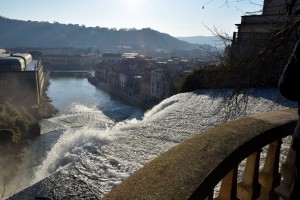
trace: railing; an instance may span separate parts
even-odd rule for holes
[[[290,137],[286,137],[292,134],[298,118],[297,112],[294,108],[289,110],[268,112],[229,122],[217,127],[204,132],[193,137],[172,148],[168,151],[162,154],[150,162],[126,179],[103,198],[105,200],[115,199],[120,200],[135,199],[139,200],[146,199],[156,199],[160,200],[169,199],[177,200],[186,199],[197,199],[201,200],[220,199],[224,200],[229,199],[285,199],[292,180],[293,154],[293,150],[282,150],[282,140],[290,142]],[[279,157],[287,154],[286,162]],[[286,147],[291,145],[287,142]]]

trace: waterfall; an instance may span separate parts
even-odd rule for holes
[[[156,157],[182,141],[215,126],[223,122],[225,109],[214,115],[215,111],[222,99],[210,91],[192,92],[178,94],[166,99],[151,109],[143,113],[127,105],[99,106],[86,105],[78,101],[71,104],[69,108],[50,119],[44,119],[41,123],[43,133],[38,141],[32,145],[27,156],[30,163],[30,156],[39,161],[37,165],[30,166],[32,177],[29,185],[36,184],[32,187],[38,187],[39,181],[49,176],[56,180],[75,180],[72,186],[79,184],[84,184],[91,189],[101,197],[137,170]],[[276,89],[261,89],[255,91],[249,96],[247,110],[242,116],[273,110],[297,106],[285,101],[279,101],[280,97]],[[125,118],[118,116],[124,114]],[[35,154],[41,152],[39,156]]]

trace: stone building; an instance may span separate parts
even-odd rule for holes
[[[231,51],[234,58],[238,58],[248,56],[254,53],[260,52],[263,48],[272,37],[286,25],[287,19],[287,8],[291,0],[264,0],[264,3],[262,13],[258,15],[245,15],[241,17],[241,24],[236,24],[238,31],[233,33],[233,39],[231,47]],[[295,17],[300,7],[300,0],[296,0],[295,5],[292,12]]]

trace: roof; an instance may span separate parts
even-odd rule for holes
[[[102,54],[103,59],[104,57],[109,58],[121,58],[121,54],[119,53],[112,53],[106,52]]]
[[[11,54],[3,53],[3,50],[1,54],[0,52],[0,70],[3,71],[33,71],[37,62],[36,60],[34,61],[33,62],[31,54],[27,53],[9,53]]]
[[[122,56],[126,58],[134,58],[139,55],[138,53],[134,52],[130,53],[123,53]]]

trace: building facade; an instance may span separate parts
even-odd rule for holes
[[[158,70],[153,70],[151,73],[151,98],[155,100],[161,100],[165,98],[167,96],[169,96],[169,83],[170,82],[166,81],[165,71],[161,69],[156,69]]]
[[[119,53],[113,53],[105,52],[107,53],[103,53],[102,56],[102,62],[107,63],[119,63],[121,61],[122,57],[123,56]]]
[[[262,13],[258,15],[245,15],[241,17],[241,23],[236,24],[238,31],[233,33],[233,38],[231,46],[231,51],[234,58],[243,58],[252,54],[256,53],[260,50],[262,50],[274,35],[285,27],[287,22],[287,8],[291,0],[264,0],[264,3]],[[299,11],[300,5],[300,1],[296,0],[295,6],[293,7],[292,14],[294,18]]]
[[[48,79],[48,75],[44,73],[42,64],[40,60],[33,60],[31,55],[27,53],[8,53],[2,52],[0,55],[0,90],[1,102],[9,102],[30,107],[35,106],[40,104],[44,94]]]
[[[82,69],[82,70],[91,68],[92,66],[98,62],[98,58],[96,54],[80,54],[76,55],[58,54],[48,54],[43,56],[43,60],[45,65],[47,65],[49,69],[55,70],[62,69],[70,69],[75,70]]]

